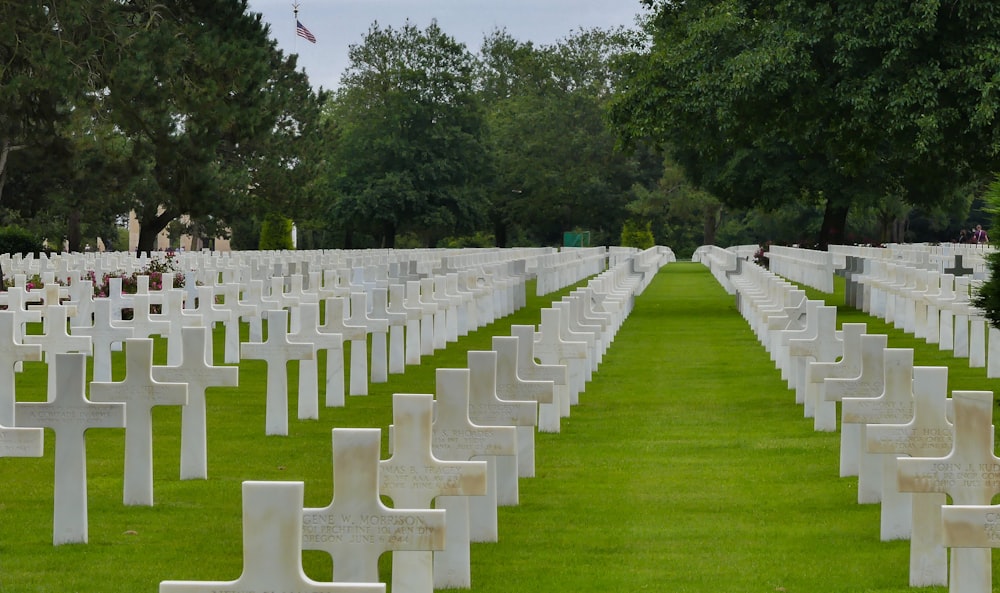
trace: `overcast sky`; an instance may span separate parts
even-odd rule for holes
[[[477,53],[485,35],[497,28],[504,28],[518,41],[547,45],[567,37],[574,30],[620,26],[634,27],[636,16],[643,10],[638,0],[300,0],[299,19],[317,39],[316,45],[296,36],[292,0],[249,0],[250,11],[262,13],[264,21],[270,24],[272,35],[285,53],[299,53],[299,68],[304,68],[314,88],[337,88],[341,75],[348,65],[348,46],[361,43],[372,22],[377,21],[381,27],[400,28],[408,20],[422,30],[435,18],[444,33],[465,44],[472,53]]]

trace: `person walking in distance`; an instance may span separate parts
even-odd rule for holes
[[[972,238],[972,242],[976,244],[988,244],[989,242],[988,236],[985,230],[983,230],[981,225],[977,224],[973,233]]]

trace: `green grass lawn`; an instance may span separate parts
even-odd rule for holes
[[[536,477],[520,481],[520,506],[500,508],[498,544],[472,544],[473,590],[483,592],[589,591],[740,592],[888,592],[908,590],[908,543],[879,541],[879,506],[856,504],[856,479],[838,478],[838,433],[816,433],[735,307],[735,302],[700,264],[678,263],[666,266],[643,295],[559,434],[536,434]],[[46,456],[41,459],[0,458],[0,593],[98,593],[156,591],[160,580],[233,580],[242,572],[240,483],[245,480],[304,480],[306,507],[326,506],[332,497],[331,429],[335,427],[380,427],[391,424],[391,393],[432,393],[435,367],[464,367],[467,350],[488,349],[493,335],[509,335],[509,324],[538,324],[538,311],[559,294],[529,299],[528,307],[453,344],[362,397],[349,397],[345,409],[322,408],[320,421],[295,421],[295,380],[291,380],[289,436],[264,436],[264,364],[255,360],[242,363],[239,389],[212,389],[208,395],[209,480],[179,482],[179,409],[159,408],[154,412],[155,507],[141,508],[122,506],[123,430],[94,429],[88,433],[89,544],[52,547],[53,433],[46,432]],[[952,365],[951,389],[994,389],[983,369],[973,369],[856,311],[843,309],[837,321],[867,321],[871,332],[890,334],[889,346],[917,348],[916,364]],[[44,368],[32,363],[19,378],[18,401],[43,399]],[[332,561],[321,552],[306,552],[303,565],[310,578],[329,581]],[[380,570],[387,581],[390,557],[384,556]],[[221,330],[216,334],[217,360],[221,360]],[[810,295],[839,303],[841,295]]]

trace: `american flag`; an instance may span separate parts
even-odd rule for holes
[[[316,38],[301,22],[297,21],[297,35],[306,39],[312,43],[316,43]]]

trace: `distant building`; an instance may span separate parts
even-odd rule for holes
[[[164,229],[157,237],[155,246],[156,250],[164,251],[171,247],[188,251],[199,251],[203,249],[226,252],[231,251],[230,240],[220,237],[211,238],[205,237],[194,237],[186,234],[181,236],[176,244],[171,244],[170,236],[168,230]],[[129,251],[134,252],[138,246],[139,224],[133,210],[129,218]],[[189,219],[185,214],[179,220],[186,225]]]

